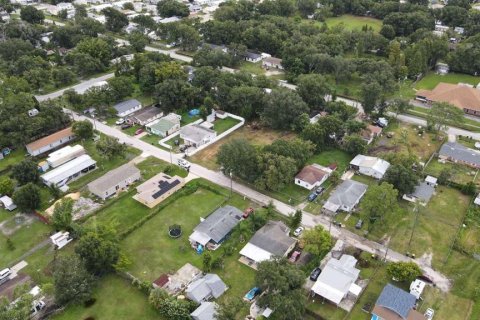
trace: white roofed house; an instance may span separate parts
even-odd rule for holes
[[[263,227],[258,230],[250,240],[242,249],[240,252],[241,257],[240,261],[255,269],[260,262],[268,260],[274,257],[286,257],[294,248],[297,240],[289,236],[290,229],[282,221],[268,221]]]
[[[295,177],[295,184],[310,190],[323,184],[328,178],[332,172],[332,169],[321,166],[317,164],[313,164],[304,167]]]
[[[330,195],[327,201],[324,205],[322,209],[326,213],[335,214],[339,211],[351,212],[360,201],[365,194],[368,187],[367,185],[353,180],[345,180],[338,186],[335,189]]]
[[[54,185],[58,187],[61,187],[65,185],[83,175],[88,173],[96,168],[96,161],[92,159],[88,154],[84,154],[44,174],[40,177],[45,185],[50,186]]]
[[[66,146],[56,151],[49,154],[46,161],[50,167],[55,168],[69,161],[74,159],[79,156],[85,154],[85,149],[80,145],[76,145],[74,146]]]
[[[227,286],[218,275],[209,273],[189,284],[185,291],[186,297],[191,300],[197,303],[201,303],[208,300],[215,298],[219,298],[228,288]]]
[[[17,207],[16,205],[10,197],[6,195],[5,195],[1,197],[0,198],[0,206],[4,207],[6,210],[11,211],[15,210]]]
[[[190,125],[180,128],[180,138],[184,140],[186,145],[195,147],[199,147],[212,141],[216,138],[216,132],[213,130],[200,125],[194,124]]]
[[[265,68],[271,68],[283,70],[284,69],[282,65],[282,59],[277,58],[273,57],[268,57],[264,59],[262,65]]]
[[[140,170],[136,168],[133,164],[128,163],[108,172],[104,175],[88,184],[88,189],[94,194],[100,198],[104,200],[112,196],[125,189],[130,185],[141,178]]]
[[[382,179],[384,175],[390,166],[390,163],[380,158],[362,155],[357,155],[350,163],[350,167],[355,170],[364,175],[372,177],[376,179]]]
[[[360,270],[355,267],[357,260],[352,256],[343,254],[339,260],[332,258],[326,264],[317,280],[311,289],[313,293],[337,305],[339,305],[349,295],[357,298],[363,289],[355,283],[359,279]]]
[[[113,106],[117,113],[117,116],[122,117],[124,117],[131,114],[136,111],[141,109],[142,107],[142,103],[135,99],[131,99],[119,103]]]

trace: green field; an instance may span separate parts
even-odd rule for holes
[[[427,166],[424,171],[425,173],[433,176],[438,177],[442,171],[446,169],[450,170],[452,176],[450,180],[457,183],[464,184],[473,181],[476,176],[478,170],[476,170],[467,166],[462,165],[449,162],[444,163],[440,163],[435,157]]]
[[[22,148],[17,149],[12,152],[8,155],[3,158],[5,159],[0,160],[0,172],[7,171],[14,165],[22,161],[25,157],[26,152],[25,151],[22,146]]]
[[[107,320],[115,319],[128,320],[136,320],[140,319],[145,320],[161,319],[158,314],[149,304],[146,296],[130,284],[125,280],[113,275],[111,275],[99,280],[97,289],[93,292],[96,303],[88,308],[78,305],[68,307],[66,311],[57,316],[52,319],[61,320],[80,320],[84,319]]]
[[[327,166],[331,164],[337,164],[337,172],[342,173],[348,168],[349,164],[353,157],[349,154],[339,149],[331,149],[329,150],[325,150],[320,153],[315,155],[308,160],[308,164],[312,164],[316,163],[323,166]]]
[[[462,83],[467,83],[476,86],[480,81],[480,77],[477,77],[465,74],[455,73],[451,73],[444,75],[440,75],[433,72],[429,72],[426,76],[421,79],[415,86],[416,89],[424,89],[431,90],[435,88],[437,84],[441,82],[448,83],[456,84],[461,82]]]
[[[224,119],[218,119],[213,122],[214,126],[213,128],[216,132],[218,136],[219,135],[224,132],[231,128],[241,122],[240,121],[231,117],[228,117]]]
[[[242,62],[238,69],[242,71],[256,75],[264,75],[265,73],[265,69],[262,68],[262,66],[261,62],[255,63],[244,61],[246,62]]]
[[[382,21],[380,20],[368,17],[362,17],[350,15],[341,15],[343,16],[327,18],[325,22],[329,28],[331,28],[342,24],[346,29],[351,30],[360,30],[366,25],[374,30],[374,31],[379,32],[382,26]]]

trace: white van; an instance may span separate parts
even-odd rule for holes
[[[6,268],[0,271],[0,284],[1,284],[9,280],[9,276],[11,275],[11,270],[8,268]]]
[[[182,168],[188,171],[190,169],[191,165],[191,163],[184,159],[178,159],[178,165]]]

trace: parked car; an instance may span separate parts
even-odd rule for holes
[[[124,130],[129,128],[132,127],[132,124],[128,123],[125,123],[121,125],[121,129]]]
[[[428,320],[432,320],[435,312],[434,311],[433,309],[429,308],[428,308],[425,313],[424,315]]]
[[[363,220],[361,219],[359,219],[356,224],[355,227],[357,229],[361,229],[363,225]]]
[[[184,159],[178,159],[178,165],[182,168],[186,170],[189,170],[191,166],[191,163]]]
[[[40,301],[34,301],[32,304],[31,314],[32,316],[36,314],[40,311],[45,308],[46,305],[44,301],[42,300],[38,300]]]
[[[316,281],[321,273],[321,269],[317,267],[317,268],[314,269],[311,273],[309,278],[311,279],[309,280]]]
[[[243,213],[242,217],[245,219],[247,219],[251,213],[252,215],[254,211],[254,209],[250,207],[246,209],[245,210]]]
[[[304,229],[304,227],[298,227],[293,233],[293,235],[297,237],[301,235],[303,233]]]
[[[325,190],[325,188],[323,187],[318,187],[315,191],[317,195],[321,195]]]
[[[135,135],[138,135],[144,132],[144,130],[140,128],[141,129],[137,129],[135,132]]]
[[[181,153],[182,152],[185,152],[188,148],[188,146],[186,145],[180,145],[179,149]]]
[[[121,125],[125,123],[125,119],[121,118],[119,119],[114,123],[117,125]]]
[[[11,275],[11,270],[8,268],[6,268],[0,271],[0,284],[1,284],[9,280],[9,276]]]
[[[301,253],[298,251],[294,251],[290,257],[289,260],[290,262],[295,263],[299,258]]]
[[[317,198],[318,194],[316,192],[312,192],[314,193],[309,194],[308,199],[308,201],[312,202],[313,201]]]

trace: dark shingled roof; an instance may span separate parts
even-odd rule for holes
[[[453,142],[448,142],[443,144],[439,152],[439,155],[453,159],[473,164],[480,166],[480,152],[476,151],[477,150],[470,149],[460,144]]]
[[[210,237],[214,242],[219,243],[227,235],[230,233],[230,232],[240,221],[243,213],[238,209],[232,206],[228,205],[218,209],[211,214],[194,229],[194,231],[202,232]]]
[[[249,242],[257,247],[262,249],[276,256],[282,257],[296,240],[288,236],[289,229],[283,222],[277,221],[268,221],[263,227],[256,232]]]
[[[416,298],[411,294],[405,291],[390,284],[387,284],[382,291],[382,292],[377,300],[376,305],[381,306],[390,310],[394,312],[400,316],[404,319],[407,319],[409,313],[414,307],[416,303]]]

